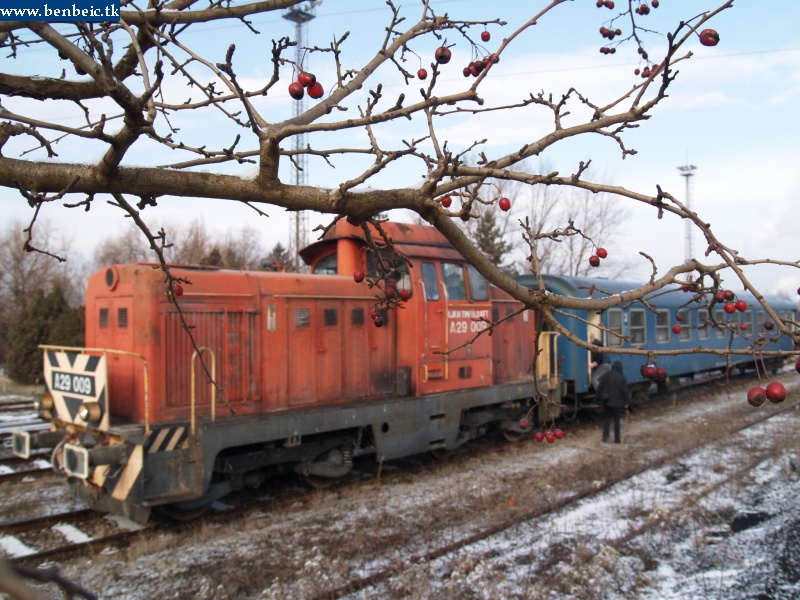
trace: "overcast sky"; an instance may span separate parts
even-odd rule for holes
[[[795,214],[800,203],[800,170],[797,166],[800,102],[800,3],[795,0],[739,1],[713,23],[722,40],[714,49],[691,43],[694,58],[681,64],[669,98],[654,111],[653,118],[624,138],[639,153],[622,161],[619,147],[607,138],[569,142],[547,152],[541,159],[564,174],[572,173],[580,161],[592,160],[592,172],[604,181],[654,195],[656,183],[685,201],[685,181],[677,167],[689,164],[696,166],[691,183],[692,207],[712,225],[718,237],[749,259],[800,260],[794,232],[797,226]],[[639,65],[633,45],[622,46],[613,57],[601,55],[598,28],[616,12],[595,8],[593,0],[577,0],[561,6],[509,47],[479,90],[488,103],[517,100],[541,89],[558,95],[573,86],[598,104],[612,99],[639,81],[632,72]],[[350,31],[344,54],[345,66],[355,67],[382,42],[389,13],[383,0],[361,3],[358,12],[340,0],[324,0],[308,28],[308,45],[327,46],[334,36]],[[269,210],[270,218],[259,218],[253,210],[230,202],[164,198],[152,213],[159,222],[184,224],[200,218],[210,230],[223,234],[247,226],[260,228],[264,247],[288,243],[290,216],[280,209]],[[215,24],[190,41],[202,40],[209,59],[221,61],[234,33],[240,76],[247,85],[268,76],[271,39],[286,35],[294,37],[293,25],[273,14],[253,20],[260,37],[237,26]],[[486,153],[505,153],[545,133],[551,122],[546,112],[527,111],[525,115],[497,113],[488,118],[441,121],[438,134],[459,150],[478,139],[487,138]],[[654,258],[663,270],[685,259],[685,224],[669,216],[659,221],[653,210],[635,209],[627,226],[607,245],[611,256],[634,256],[641,250]],[[73,247],[88,255],[98,241],[114,235],[125,223],[111,208],[97,204],[89,214],[49,205],[43,215],[51,227],[72,237]],[[485,45],[490,52],[507,32],[514,30],[547,2],[526,0],[505,0],[501,3],[470,0],[434,0],[438,11],[460,19],[504,19],[507,27],[491,26],[492,40]],[[710,1],[663,0],[643,24],[664,33],[680,18],[694,17],[692,10],[716,4]],[[747,272],[764,291],[793,290],[800,286],[800,271],[770,266]],[[19,62],[3,57],[4,72],[23,72],[36,62],[37,73],[58,76],[65,65],[42,48]],[[462,78],[461,69],[471,59],[467,45],[451,36],[456,43],[451,63],[442,69],[441,90],[458,90],[473,82]],[[344,165],[332,170],[323,160],[309,160],[308,184],[331,188],[352,174]],[[0,192],[0,225],[5,226],[30,216],[30,210],[17,192],[2,188]],[[281,85],[258,105],[271,120],[290,116],[293,104]],[[396,169],[372,182],[375,187],[411,186],[422,177],[419,163],[406,170]],[[56,146],[61,161],[78,162],[96,159],[98,150],[70,142]],[[350,146],[363,139],[363,132],[350,131],[336,138],[311,136],[311,142],[327,148]],[[307,65],[326,86],[333,78],[330,60],[313,55]],[[403,129],[386,129],[382,141],[390,148],[413,134],[406,124]],[[402,91],[415,98],[419,83],[405,90],[387,74],[385,94],[393,98]],[[183,121],[184,133],[206,134],[215,124],[192,120]],[[429,68],[434,39],[413,46],[422,56],[420,63]],[[129,164],[153,164],[152,148],[129,155]],[[407,25],[419,18],[417,2],[403,2]],[[638,258],[631,278],[647,277],[648,263]],[[706,247],[698,234],[693,235],[693,254],[701,259]],[[647,39],[655,57],[664,39],[654,34]],[[21,108],[23,100],[2,98],[6,108]],[[241,167],[232,165],[212,170],[245,174]],[[220,146],[234,136],[219,128]],[[57,118],[67,123],[81,116],[58,113]],[[48,106],[39,104],[40,117],[48,116]],[[416,57],[410,56],[409,70],[417,70]],[[326,219],[312,214],[311,227]]]

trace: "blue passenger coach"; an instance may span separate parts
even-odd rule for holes
[[[724,302],[709,303],[710,296],[703,298],[675,284],[650,294],[647,299],[648,306],[640,302],[628,303],[600,311],[564,309],[554,316],[562,326],[579,338],[587,341],[598,340],[608,349],[608,362],[621,361],[635,401],[644,400],[651,382],[643,377],[640,369],[647,359],[641,355],[615,354],[613,349],[641,347],[656,353],[664,351],[692,348],[745,348],[762,334],[776,338],[765,350],[792,350],[792,341],[786,336],[780,336],[777,327],[769,331],[763,327],[769,316],[749,292],[736,292],[736,300],[745,300],[748,309],[729,314],[724,311]],[[569,341],[563,336],[557,336],[556,353],[559,374],[563,382],[562,396],[566,405],[593,403],[591,353]],[[732,355],[728,357],[707,353],[692,353],[657,357],[657,365],[666,369],[669,378],[661,384],[662,388],[676,384],[678,378],[723,369],[728,365],[742,369],[755,368],[755,357],[748,355]],[[581,298],[603,298],[638,288],[641,283],[597,278],[542,275],[547,291],[557,295]],[[783,296],[767,296],[766,300],[784,322],[796,323],[798,308],[795,302]],[[539,287],[534,275],[523,275],[514,278],[522,285],[532,288]],[[784,358],[764,358],[767,368],[773,369],[783,364]],[[672,327],[680,324],[680,331],[676,334]]]

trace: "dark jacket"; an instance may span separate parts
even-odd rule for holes
[[[621,362],[617,361],[613,363],[611,370],[602,376],[599,381],[597,392],[598,398],[604,400],[605,406],[616,407],[622,407],[628,404],[629,398],[628,386],[627,381],[622,371],[622,366]]]

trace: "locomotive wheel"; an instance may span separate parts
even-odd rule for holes
[[[447,460],[450,456],[450,451],[445,448],[434,448],[429,450],[430,454],[437,460]]]
[[[505,440],[510,443],[515,443],[519,441],[525,434],[522,432],[514,431],[505,429],[501,429],[502,434]]]

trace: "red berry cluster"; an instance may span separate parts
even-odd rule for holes
[[[650,11],[650,7],[647,2],[643,2],[640,6],[635,9],[635,13],[641,16],[649,15]],[[654,8],[658,8],[658,2],[654,2]]]
[[[556,428],[549,428],[542,431],[539,431],[534,434],[534,439],[540,443],[546,439],[548,443],[552,443],[556,440],[563,439],[565,435],[562,429]],[[519,422],[519,427],[522,429],[527,429],[530,424],[528,418],[522,417]]]
[[[534,439],[539,443],[543,442],[545,439],[549,443],[553,443],[557,440],[563,439],[565,434],[564,434],[563,430],[557,428],[555,429],[548,429],[543,431],[539,431],[534,435]]]
[[[600,247],[601,248],[597,248],[596,253],[590,256],[589,260],[590,266],[595,267],[599,267],[601,259],[605,259],[608,255],[608,251],[604,248]]]
[[[714,295],[714,302],[724,302],[724,309],[727,314],[732,314],[737,311],[742,312],[746,311],[748,307],[746,301],[742,300],[735,300],[735,294],[730,290],[717,290]]]
[[[293,82],[289,85],[289,90],[290,96],[296,100],[301,100],[304,96],[306,88],[310,97],[314,99],[320,99],[324,94],[324,90],[321,84],[316,79],[315,75],[302,71],[297,75],[297,81]]]
[[[619,29],[609,29],[605,27],[600,27],[599,31],[601,35],[609,40],[613,40],[615,36],[620,36],[623,32]]]
[[[499,58],[495,54],[491,54],[483,59],[476,60],[469,63],[462,71],[465,78],[471,76],[476,77],[482,73],[490,64],[499,62]]]
[[[784,401],[786,397],[786,391],[784,386],[779,382],[775,381],[769,383],[765,388],[758,386],[751,388],[747,394],[747,400],[749,404],[755,407],[759,407],[763,405],[766,400],[776,404]],[[800,371],[799,364],[795,366]]]
[[[614,1],[608,0],[597,0],[595,5],[599,8],[605,7],[609,9],[614,9],[615,5]]]
[[[382,292],[382,296],[378,296],[378,301],[371,312],[370,317],[376,327],[382,327],[385,322],[385,310],[400,302],[407,302],[411,297],[411,291],[407,289],[397,289],[398,279],[392,276],[397,272],[386,267],[382,276],[370,279],[369,283],[370,287],[378,287]],[[363,269],[357,268],[353,274],[353,278],[356,283],[362,283],[366,278],[366,274]]]
[[[667,376],[667,372],[665,368],[661,367],[657,367],[653,364],[645,364],[640,367],[640,372],[642,376],[646,379],[653,381],[662,381],[666,380]]]

